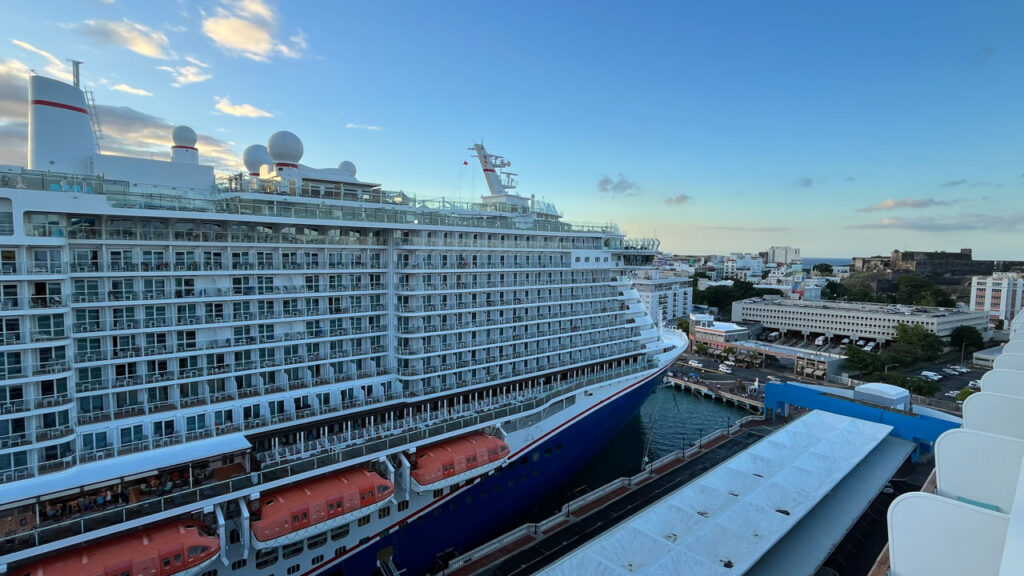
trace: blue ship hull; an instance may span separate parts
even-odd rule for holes
[[[454,497],[450,498],[349,557],[325,570],[325,574],[352,576],[372,575],[377,568],[378,553],[392,549],[395,564],[410,576],[430,573],[437,565],[437,556],[448,549],[461,554],[513,528],[509,524],[518,519],[536,502],[553,490],[562,486],[606,445],[651,394],[663,370],[530,447],[506,467],[469,487]]]

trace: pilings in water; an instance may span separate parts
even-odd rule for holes
[[[745,408],[749,411],[756,414],[763,414],[764,408],[764,402],[757,398],[729,391],[733,386],[728,388],[724,385],[711,382],[695,382],[672,376],[665,376],[663,382],[669,386],[693,393],[702,397]]]

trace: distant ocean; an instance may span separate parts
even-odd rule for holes
[[[834,266],[837,265],[847,265],[852,263],[852,258],[827,258],[803,257],[803,263],[805,269],[812,267],[817,264],[822,263],[826,263]]]

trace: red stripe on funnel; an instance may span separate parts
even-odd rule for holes
[[[87,115],[89,114],[86,109],[58,102],[36,99],[32,100],[31,104],[36,105],[41,105],[64,109],[82,113]]]

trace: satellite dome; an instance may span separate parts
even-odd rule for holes
[[[268,141],[267,148],[272,159],[276,163],[298,164],[303,154],[304,148],[301,140],[294,133],[287,131],[280,131],[273,134]]]
[[[247,147],[243,153],[243,162],[247,170],[251,174],[259,174],[261,166],[268,164],[273,164],[270,154],[266,146],[259,144],[254,144]]]
[[[195,147],[197,142],[197,134],[193,129],[187,126],[182,125],[174,128],[172,134],[172,139],[174,146]]]
[[[341,171],[354,177],[357,171],[356,166],[353,162],[347,160],[339,163],[338,168]]]

